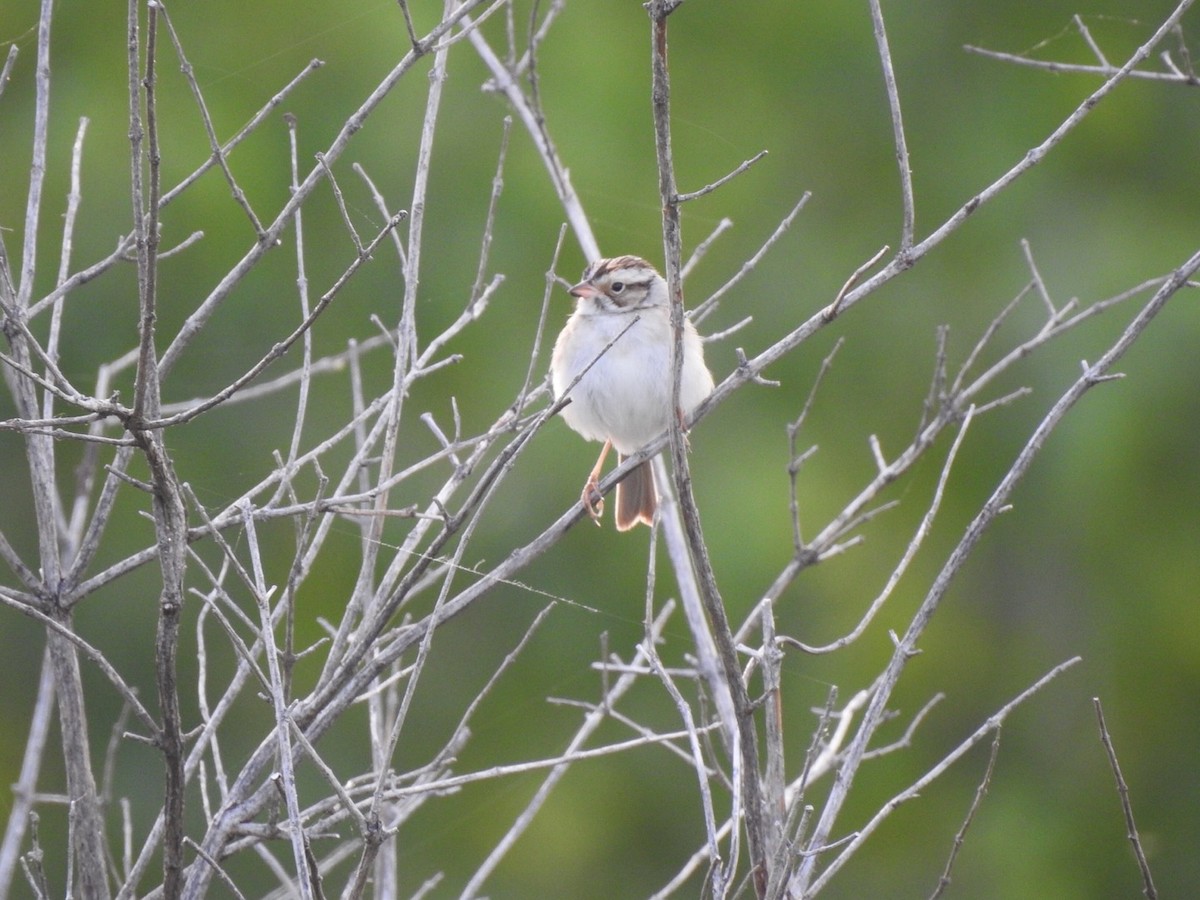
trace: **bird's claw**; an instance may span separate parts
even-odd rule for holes
[[[581,501],[585,511],[599,527],[604,508],[604,499],[599,490],[597,479],[593,476],[588,478],[581,495]]]

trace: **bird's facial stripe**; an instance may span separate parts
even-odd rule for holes
[[[652,267],[644,260],[638,257],[626,255],[609,259],[600,259],[593,262],[586,267],[583,273],[582,280],[591,281],[598,279],[605,275],[610,276],[619,271],[627,269],[644,270],[649,271]]]
[[[646,307],[657,275],[649,263],[639,257],[627,255],[610,259],[595,260],[583,272],[582,281],[595,290],[592,300],[597,307],[613,312],[626,312]]]
[[[622,291],[637,287],[647,287],[653,280],[654,274],[644,269],[634,268],[622,268],[606,274],[602,279],[597,280],[608,285],[610,289],[614,288],[618,285],[622,286]],[[617,289],[616,293],[621,292]]]

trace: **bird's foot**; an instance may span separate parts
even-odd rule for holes
[[[599,490],[597,476],[593,474],[587,479],[581,495],[581,501],[585,510],[595,523],[600,526],[604,508],[604,499]]]

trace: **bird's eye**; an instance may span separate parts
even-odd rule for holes
[[[622,293],[625,289],[625,284],[619,281],[611,284],[610,289],[613,294],[618,294]]]

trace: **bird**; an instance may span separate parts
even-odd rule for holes
[[[587,440],[604,442],[601,453],[584,486],[580,502],[598,525],[604,509],[597,481],[610,448],[617,450],[618,463],[667,430],[676,415],[681,423],[713,390],[714,380],[705,363],[702,340],[691,321],[684,317],[682,339],[683,361],[678,408],[672,408],[673,333],[667,281],[642,257],[626,255],[595,260],[586,267],[579,283],[569,289],[576,306],[556,340],[551,359],[551,379],[554,398],[570,397],[561,414],[567,425]],[[640,522],[651,526],[659,500],[651,461],[646,459],[616,485],[616,530],[628,531]]]

